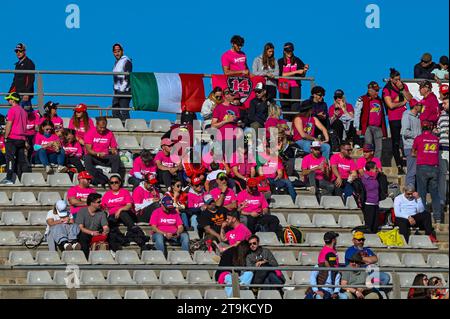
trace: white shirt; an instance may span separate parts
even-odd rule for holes
[[[54,219],[52,220],[57,221],[61,219],[61,218],[58,214],[54,214],[53,208],[52,210],[48,211],[47,215],[46,220],[50,219]],[[45,234],[46,236],[49,232],[50,227],[47,223],[47,227],[46,229]],[[69,214],[69,219],[73,219],[73,218],[72,214]]]
[[[395,198],[394,203],[394,212],[396,217],[408,219],[409,216],[413,216],[419,213],[422,213],[425,209],[423,204],[421,198],[417,199],[409,200],[406,198],[404,194],[400,194]]]

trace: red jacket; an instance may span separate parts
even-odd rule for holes
[[[362,135],[365,135],[366,130],[368,126],[369,121],[370,107],[370,98],[367,94],[361,97],[361,98],[363,102],[363,106],[361,110],[360,120],[360,124],[361,130]],[[382,99],[379,97],[375,98],[380,102],[381,112],[381,116],[382,120],[381,122],[381,126],[383,137],[387,137],[387,131],[385,117],[385,113]]]

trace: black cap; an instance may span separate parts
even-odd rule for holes
[[[284,49],[284,51],[291,52],[295,51],[294,50],[294,46],[293,43],[289,42],[288,42],[286,43],[285,43],[283,47]]]
[[[446,56],[441,56],[439,62],[440,64],[447,65],[448,67],[449,63],[449,58]]]
[[[298,110],[299,113],[303,113],[313,108],[313,104],[310,99],[304,101],[300,103],[295,103],[292,105],[292,109],[297,110]]]
[[[320,95],[325,96],[325,89],[323,87],[319,86],[314,86],[311,91],[312,96],[314,94],[322,94]]]
[[[228,213],[227,212],[227,216],[236,217],[234,218],[240,219],[240,213],[236,210],[234,210],[232,211]]]
[[[331,231],[327,232],[326,232],[323,237],[325,242],[329,242],[338,237],[339,235],[338,233]]]
[[[338,98],[342,98],[345,95],[343,90],[339,89],[335,91],[334,95],[334,99]]]
[[[18,43],[16,46],[14,51],[16,52],[19,51],[26,51],[26,46],[22,43]]]

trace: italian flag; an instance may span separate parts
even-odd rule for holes
[[[133,72],[130,77],[131,79],[132,97],[135,110],[140,110],[171,113],[181,113],[182,111],[199,112],[205,99],[205,92],[203,80],[203,74],[189,74],[167,73],[153,73]]]

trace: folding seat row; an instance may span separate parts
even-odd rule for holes
[[[0,206],[53,206],[57,201],[62,199],[59,192],[38,192],[37,200],[33,192],[14,192],[13,191],[11,201],[8,197],[5,192],[0,192]]]
[[[333,215],[331,214],[318,213],[314,214],[313,213],[312,222],[308,214],[304,213],[289,213],[287,220],[282,213],[272,212],[274,213],[270,213],[275,216],[279,219],[282,226],[291,225],[308,228],[320,227],[333,228],[353,228],[359,226],[363,224],[359,215],[355,214],[340,214],[337,223]]]
[[[116,118],[108,118],[107,128],[112,131],[119,132],[126,132],[124,131],[133,132],[166,132],[170,130],[171,124],[170,120],[161,119],[163,120],[151,120],[149,127],[144,119],[127,119],[124,126],[120,119]],[[68,127],[70,118],[63,118],[64,123],[64,127]],[[95,118],[91,118],[94,122],[95,125]]]

